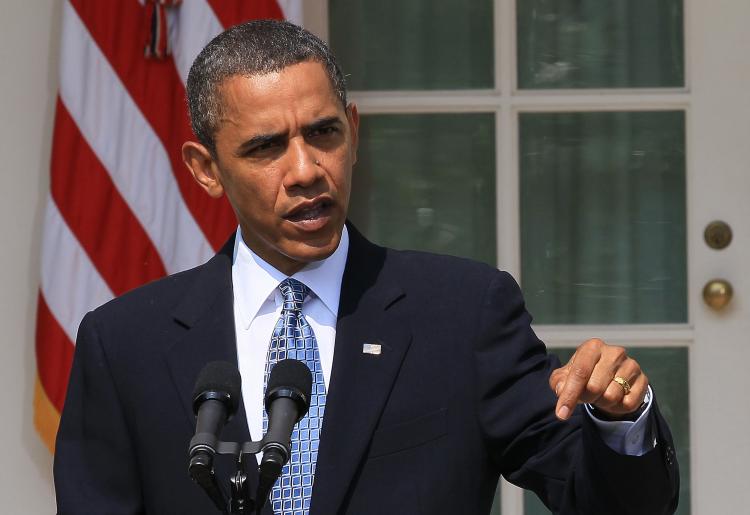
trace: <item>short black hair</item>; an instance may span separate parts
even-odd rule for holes
[[[188,76],[186,88],[191,125],[196,138],[216,157],[215,136],[222,113],[222,103],[218,89],[225,80],[235,75],[250,76],[277,72],[289,66],[306,61],[320,62],[324,67],[335,93],[346,109],[347,104],[345,79],[334,56],[326,44],[312,33],[287,21],[271,20],[253,20],[233,27],[215,37],[199,54],[192,65]]]

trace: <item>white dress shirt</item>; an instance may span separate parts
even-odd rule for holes
[[[282,309],[283,299],[278,287],[281,282],[288,277],[255,254],[245,243],[238,228],[235,243],[232,273],[238,364],[242,380],[242,392],[251,438],[255,441],[262,439],[264,379],[266,358],[273,331]],[[310,288],[311,292],[305,300],[302,311],[316,336],[326,389],[328,389],[332,366],[341,285],[348,252],[349,240],[347,228],[344,226],[340,243],[335,252],[327,259],[309,264],[292,276]]]
[[[280,316],[283,300],[278,285],[288,277],[256,255],[245,243],[238,227],[236,235],[233,258],[232,273],[238,364],[242,380],[242,393],[251,437],[255,442],[263,437],[262,431],[265,365],[267,353],[275,325]],[[302,310],[316,337],[327,392],[332,368],[340,292],[349,244],[348,230],[344,225],[340,243],[335,252],[327,259],[309,264],[292,276],[310,288],[311,292],[304,302]],[[624,421],[607,422],[595,417],[587,407],[586,411],[596,424],[603,439],[610,448],[622,454],[641,455],[654,447],[651,430],[646,421],[650,406],[651,392],[649,386],[648,406],[636,422]]]

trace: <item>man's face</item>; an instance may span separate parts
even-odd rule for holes
[[[239,220],[244,240],[255,253],[282,272],[291,275],[310,262],[326,258],[334,252],[339,243],[349,201],[352,167],[356,159],[358,116],[355,105],[345,109],[335,93],[322,65],[316,62],[302,62],[273,73],[248,77],[236,76],[227,79],[220,88],[224,111],[216,136],[216,159],[211,159],[203,176],[194,169],[199,164],[184,145],[183,154],[195,177],[212,196],[226,194]]]

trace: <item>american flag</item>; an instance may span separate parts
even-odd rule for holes
[[[67,0],[63,4],[61,54],[51,165],[51,185],[44,222],[41,277],[36,330],[37,380],[35,391],[35,427],[52,451],[64,399],[78,325],[86,312],[120,294],[164,275],[193,267],[207,260],[237,226],[228,202],[211,200],[192,180],[180,158],[181,143],[193,137],[187,117],[184,86],[192,61],[207,42],[227,27],[256,18],[283,18],[302,24],[302,0]]]

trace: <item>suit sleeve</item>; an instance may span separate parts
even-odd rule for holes
[[[59,515],[99,515],[104,513],[112,515],[131,515],[143,513],[136,458],[123,413],[121,401],[96,327],[95,314],[90,312],[82,321],[78,334],[74,359],[65,403],[57,436],[54,466],[54,477]]]
[[[534,491],[555,514],[620,514],[645,513],[656,515],[674,513],[679,487],[679,476],[670,433],[655,404],[651,410],[657,442],[653,450],[641,456],[625,456],[611,450],[601,439],[594,424],[579,407],[568,422],[560,422],[554,415],[556,399],[548,384],[550,373],[560,365],[557,359],[548,355],[545,347],[530,328],[531,318],[525,308],[521,292],[514,280],[507,273],[498,273],[488,287],[480,316],[480,327],[474,353],[477,372],[478,416],[493,461],[507,480],[521,487]]]

